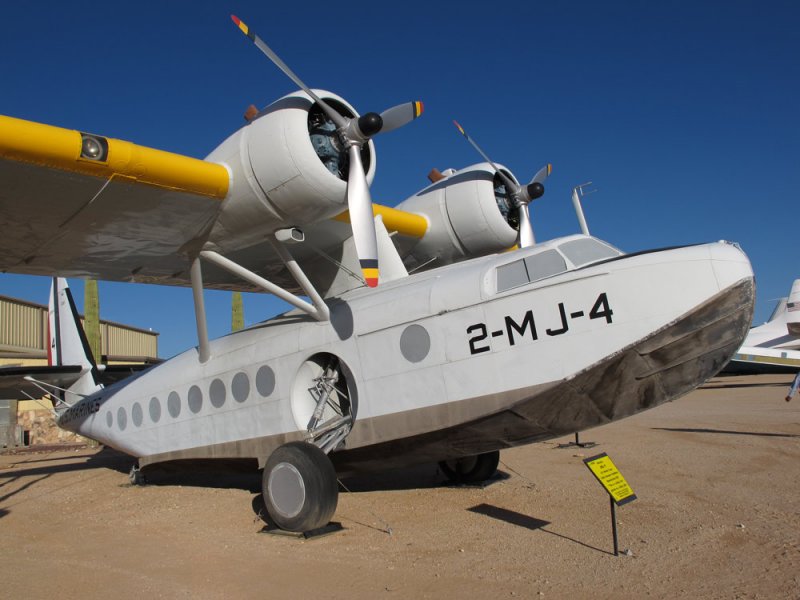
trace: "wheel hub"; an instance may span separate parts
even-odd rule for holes
[[[271,501],[275,509],[285,518],[292,518],[299,514],[304,504],[306,496],[305,485],[302,476],[296,467],[289,463],[283,462],[275,466],[269,476],[268,483],[268,490]]]

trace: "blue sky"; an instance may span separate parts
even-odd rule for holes
[[[796,251],[800,154],[800,67],[799,4],[793,1],[531,2],[430,2],[423,5],[311,0],[303,2],[52,2],[4,3],[0,11],[0,114],[83,130],[201,158],[242,124],[242,115],[248,104],[264,105],[294,89],[293,84],[246,40],[229,19],[230,12],[242,17],[309,85],[340,93],[362,112],[377,111],[417,97],[425,102],[425,114],[417,123],[377,139],[377,174],[371,191],[375,200],[392,206],[425,186],[430,168],[464,167],[480,160],[451,124],[455,117],[491,156],[525,181],[547,161],[555,166],[544,197],[531,207],[536,239],[546,239],[578,231],[569,196],[573,185],[592,179],[598,191],[584,202],[591,232],[627,251],[723,239],[738,241],[752,260],[757,280],[756,323],[768,318],[776,297],[785,296],[800,273]],[[100,282],[101,317],[160,332],[160,355],[167,357],[196,343],[191,295],[187,289]],[[44,278],[0,274],[0,294],[44,303],[50,281]],[[230,294],[210,291],[206,298],[212,337],[230,329]],[[282,310],[282,304],[266,296],[245,295],[246,323],[257,322]],[[82,306],[82,282],[70,281]]]

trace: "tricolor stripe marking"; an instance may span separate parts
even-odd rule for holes
[[[359,261],[364,279],[368,287],[377,287],[379,275],[378,263],[378,259],[361,259]]]
[[[251,34],[247,25],[243,22],[236,16],[232,14],[231,17],[233,21],[242,32],[253,41],[255,40],[255,34]]]

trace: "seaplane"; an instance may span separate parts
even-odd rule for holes
[[[779,299],[767,323],[751,328],[741,347],[736,353],[728,365],[722,371],[726,373],[795,373],[800,371],[800,279],[796,279],[793,283],[788,297]]]
[[[135,457],[131,478],[138,482],[153,465],[211,459],[246,460],[263,471],[262,490],[270,524],[289,531],[308,531],[324,527],[336,512],[339,476],[438,461],[447,477],[463,482],[485,481],[497,470],[500,450],[569,434],[612,422],[677,398],[716,374],[739,348],[752,320],[755,281],[748,258],[736,244],[724,241],[626,254],[587,232],[542,242],[535,240],[529,204],[543,195],[549,164],[524,185],[507,168],[490,160],[459,124],[458,128],[485,161],[462,169],[431,172],[431,184],[392,208],[372,203],[369,188],[376,169],[374,137],[409,124],[422,114],[423,104],[414,100],[379,113],[361,113],[335,93],[309,88],[246,23],[233,16],[237,28],[300,88],[262,109],[250,108],[243,125],[202,161],[72,129],[0,116],[0,272],[192,286],[198,344],[181,354],[116,383],[101,384],[101,371],[82,343],[64,343],[65,324],[75,320],[65,285],[57,278],[53,296],[53,345],[73,350],[56,353],[62,365],[78,366],[69,384],[54,387],[41,372],[16,378],[52,392],[59,425]],[[286,313],[213,341],[208,338],[203,293],[206,288],[275,294],[293,307]]]

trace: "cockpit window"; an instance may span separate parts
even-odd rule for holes
[[[527,271],[523,260],[519,260],[497,267],[497,291],[500,292],[525,284],[529,282]]]
[[[549,250],[497,267],[497,291],[501,292],[566,271],[567,267],[564,258],[555,250]]]
[[[562,253],[577,267],[581,266],[588,263],[615,257],[620,256],[621,252],[595,239],[589,238],[580,238],[563,243],[559,247]]]
[[[527,257],[524,261],[527,268],[529,279],[531,282],[563,272],[567,269],[567,267],[563,257],[555,250],[549,250],[544,252]]]

